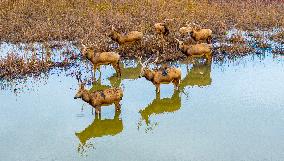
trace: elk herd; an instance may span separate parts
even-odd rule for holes
[[[184,27],[182,27],[178,30],[180,36],[184,39],[192,39],[196,42],[192,44],[186,44],[185,42],[175,38],[179,51],[185,55],[190,59],[196,58],[205,57],[207,62],[211,63],[212,57],[212,46],[211,42],[212,36],[212,31],[209,29],[203,29],[199,27],[195,24],[188,24]],[[105,105],[114,104],[117,111],[121,110],[120,109],[120,102],[123,96],[123,90],[119,87],[111,87],[107,89],[90,91],[84,88],[84,83],[81,83],[78,91],[74,98],[75,99],[80,98],[94,107],[96,114],[100,115],[101,111],[101,106]],[[138,62],[142,65],[140,73],[140,77],[144,77],[153,84],[156,88],[156,93],[160,93],[160,84],[166,84],[173,83],[175,87],[175,90],[179,90],[181,79],[181,69],[174,67],[170,67],[166,65],[159,68],[153,69],[149,68],[149,61],[154,57],[151,57],[143,63],[140,56]],[[82,56],[91,62],[93,65],[94,72],[102,65],[112,65],[116,72],[118,78],[122,76],[120,64],[121,56],[116,52],[95,52],[95,48],[92,46],[86,46],[81,42],[82,47],[81,52]],[[139,31],[132,31],[123,35],[112,26],[110,34],[108,36],[121,47],[129,43],[140,42],[143,38],[143,33]],[[169,26],[175,20],[171,19],[166,19],[161,23],[157,23],[153,25],[154,30],[157,36],[160,36],[161,39],[165,39],[172,31]],[[154,62],[155,64],[159,58],[158,56]]]

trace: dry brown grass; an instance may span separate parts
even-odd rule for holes
[[[131,47],[119,53],[126,57],[131,57],[140,55],[145,56],[152,54],[157,54],[164,60],[180,58],[182,55],[177,51],[176,44],[173,38],[179,36],[177,33],[178,29],[186,24],[186,22],[194,22],[205,28],[209,28],[213,30],[215,39],[222,41],[226,32],[230,29],[235,28],[242,30],[253,30],[257,29],[264,30],[275,28],[280,28],[284,26],[284,3],[280,1],[256,0],[238,0],[234,1],[224,0],[202,0],[198,1],[192,0],[125,0],[123,1],[115,0],[35,0],[2,0],[0,3],[0,41],[21,42],[34,42],[57,41],[66,40],[78,42],[82,40],[87,44],[93,44],[97,51],[108,51],[113,50],[109,45],[113,43],[107,35],[110,31],[111,25],[114,25],[120,32],[125,33],[133,30],[142,31],[145,36],[141,46]],[[166,43],[160,42],[154,37],[154,23],[161,22],[167,18],[175,18],[174,25],[171,27],[172,31]]]
[[[54,62],[53,64],[51,61],[43,59],[39,59],[34,56],[29,59],[24,59],[26,58],[16,55],[18,54],[12,53],[10,54],[8,54],[5,58],[0,60],[0,78],[10,79],[11,78],[16,78],[22,76],[33,74],[38,74],[42,72],[43,71],[45,71],[54,66]]]
[[[282,44],[284,44],[284,31],[280,32],[272,36],[271,35],[271,39]]]

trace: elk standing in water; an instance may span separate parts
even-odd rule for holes
[[[121,107],[120,102],[123,96],[123,92],[121,88],[110,88],[102,90],[99,90],[91,92],[84,88],[84,84],[81,84],[79,89],[76,95],[75,95],[74,99],[81,98],[86,102],[90,104],[94,109],[95,107],[95,113],[100,115],[101,111],[101,107],[102,105],[106,105],[115,104],[115,106],[116,110],[120,110]]]
[[[159,93],[160,91],[160,84],[166,84],[173,83],[175,87],[176,90],[178,90],[179,85],[181,78],[181,70],[178,68],[173,67],[169,67],[157,70],[152,70],[146,66],[145,65],[150,59],[144,63],[141,70],[140,77],[144,77],[148,80],[152,82],[156,87],[156,92]]]
[[[198,57],[204,57],[208,60],[207,61],[211,62],[212,58],[212,44],[208,44],[204,43],[192,45],[186,45],[181,41],[177,39],[176,39],[178,43],[179,50],[184,54],[191,58]]]
[[[83,44],[81,45],[83,46],[82,53],[83,57],[86,57],[88,60],[92,62],[94,70],[95,73],[96,71],[96,69],[102,65],[107,65],[111,64],[114,68],[116,70],[117,76],[121,76],[120,61],[120,56],[118,53],[114,52],[101,52],[95,53],[94,48],[92,47],[87,47]]]

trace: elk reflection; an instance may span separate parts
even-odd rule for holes
[[[142,122],[144,120],[147,126],[146,131],[149,130],[150,130],[158,123],[151,123],[150,118],[153,115],[157,115],[165,113],[172,113],[179,110],[181,107],[181,100],[180,93],[177,89],[170,98],[160,98],[160,94],[158,93],[156,93],[156,98],[146,107],[142,110],[139,111],[140,114],[142,118]],[[138,126],[138,129],[140,125],[141,126],[141,121]]]
[[[79,138],[80,143],[78,147],[78,152],[82,154],[88,149],[90,148],[94,148],[94,144],[92,143],[88,143],[87,144],[88,140],[102,137],[107,136],[114,136],[122,132],[123,128],[123,123],[121,119],[120,118],[120,111],[116,111],[113,119],[101,119],[100,117],[96,117],[90,125],[82,131],[74,134]]]
[[[96,82],[95,80],[92,84],[92,86],[90,90],[91,91],[102,90],[107,89],[112,87],[110,85],[106,85],[102,84],[101,78],[101,74]]]
[[[183,90],[187,86],[195,86],[202,87],[211,85],[212,81],[211,76],[211,63],[207,63],[195,62],[190,70],[187,71],[187,74],[185,78],[181,81],[180,85],[180,89]]]
[[[140,63],[136,63],[138,64],[134,67],[129,67],[125,68],[123,64],[120,65],[121,69],[121,73],[122,73],[121,77],[117,77],[114,75],[108,78],[108,80],[109,80],[112,87],[116,87],[120,86],[122,80],[129,79],[133,80],[138,79],[139,75],[140,77],[140,73],[142,66],[142,64]]]

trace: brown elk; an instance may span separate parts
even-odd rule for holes
[[[178,42],[178,46],[180,51],[184,54],[192,58],[197,57],[201,57],[205,56],[208,61],[211,62],[212,58],[212,53],[211,48],[212,50],[212,44],[208,44],[204,43],[191,45],[186,45],[181,41],[177,39],[176,39]]]
[[[164,23],[155,23],[154,26],[156,33],[159,34],[166,36],[169,34],[169,30],[166,24]]]
[[[118,53],[114,52],[97,52],[96,54],[93,47],[87,47],[83,44],[81,45],[83,46],[82,53],[83,57],[85,57],[90,61],[92,62],[94,70],[95,73],[96,71],[96,69],[100,67],[99,66],[103,65],[107,65],[111,64],[114,68],[116,70],[117,76],[121,76],[120,61],[120,56]]]
[[[187,35],[192,31],[192,28],[188,23],[187,26],[181,27],[179,30],[179,31],[182,36],[186,36]]]
[[[154,24],[155,32],[159,35],[166,36],[170,34],[169,26],[172,20],[173,22],[173,19],[172,19],[165,19],[163,23],[156,23]]]
[[[166,84],[173,83],[175,87],[176,91],[178,89],[181,78],[181,70],[178,68],[172,67],[168,67],[161,69],[152,70],[146,66],[145,65],[150,59],[143,64],[142,65],[141,71],[140,73],[140,77],[144,77],[148,80],[152,82],[156,87],[156,92],[159,93],[160,91],[160,84]],[[156,58],[156,60],[155,63],[157,60]]]
[[[211,43],[212,35],[212,30],[210,29],[203,29],[199,26],[197,27],[192,27],[191,24],[189,24],[185,27],[181,27],[179,30],[179,31],[181,35],[185,35],[190,34],[191,38],[195,41],[199,43],[201,40],[202,42],[206,40],[206,41],[209,45]],[[192,23],[195,25],[197,24]]]
[[[99,90],[91,92],[84,88],[84,84],[81,84],[79,89],[77,93],[74,98],[74,99],[81,98],[86,102],[90,104],[91,106],[95,108],[95,112],[96,114],[100,114],[101,112],[101,107],[102,105],[106,105],[115,104],[115,106],[116,110],[120,110],[121,106],[120,107],[120,102],[123,96],[123,92],[121,88],[118,87],[114,88],[110,88],[102,90]]]
[[[210,29],[204,29],[194,30],[194,29],[190,32],[190,36],[197,42],[206,40],[207,43],[210,44],[212,39],[212,30]]]
[[[136,42],[142,40],[143,36],[143,33],[138,31],[132,31],[128,33],[125,35],[120,34],[112,25],[112,30],[110,34],[108,35],[112,40],[116,42],[120,45],[123,45],[127,43]]]

